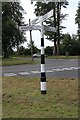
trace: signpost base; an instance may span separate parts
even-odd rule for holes
[[[46,91],[41,91],[41,94],[46,94],[48,92]]]

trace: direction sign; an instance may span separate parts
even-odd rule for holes
[[[41,30],[41,26],[37,25],[38,26],[20,26],[20,30],[22,31],[35,30]]]
[[[67,0],[31,0],[31,3],[35,2],[34,1],[47,3],[50,2],[67,2]]]
[[[41,26],[37,25],[38,26],[32,26],[32,30],[41,30]]]
[[[50,11],[43,16],[41,16],[42,18],[41,17],[42,22],[47,20],[49,18],[53,16],[53,10]]]
[[[41,26],[37,25],[38,26],[20,26],[20,30],[23,31],[38,30],[41,31]],[[56,32],[56,28],[55,27],[45,26],[44,24],[43,29],[46,31]]]
[[[55,27],[45,26],[44,25],[44,30],[47,31],[56,32],[56,28]]]
[[[37,18],[31,22],[32,25],[37,24],[37,23],[45,21],[49,18],[53,16],[53,10],[50,11],[43,16],[41,16]]]
[[[31,20],[31,25],[33,25],[39,23],[38,18],[34,19],[32,22]]]

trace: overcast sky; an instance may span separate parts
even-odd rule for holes
[[[69,1],[69,5],[68,6],[66,10],[66,8],[62,8],[62,9],[61,13],[65,14],[69,14],[66,21],[65,19],[62,24],[64,26],[66,26],[66,29],[63,29],[63,33],[68,33],[72,35],[72,34],[76,34],[77,30],[77,25],[75,25],[75,17],[76,11],[78,7],[78,4],[79,0],[67,0]],[[34,10],[35,6],[34,8],[35,1],[34,4],[33,3],[32,5],[30,0],[21,0],[21,4],[26,12],[28,14],[24,15],[25,21],[27,23],[28,23],[30,18],[32,20],[36,18],[35,13],[34,15]],[[38,31],[32,31],[32,38],[35,44],[39,49],[41,45],[40,40],[40,32]],[[49,42],[51,41],[45,39],[45,47],[48,46],[53,46],[53,42]],[[29,36],[29,31],[26,32],[27,41],[29,42],[30,40],[30,36],[29,38],[30,34]],[[24,46],[27,47],[27,43],[24,43]],[[46,36],[45,37],[46,39]]]

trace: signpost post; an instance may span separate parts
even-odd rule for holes
[[[32,24],[37,24],[39,21],[41,24],[41,94],[46,94],[46,78],[45,65],[45,57],[44,44],[44,28],[45,28],[47,28],[43,26],[43,22],[47,20],[49,18],[53,16],[53,10],[50,11],[43,16],[41,16],[37,19],[33,21],[32,20]],[[47,30],[48,29],[46,29],[46,30]]]
[[[45,65],[45,58],[44,45],[44,35],[43,22],[41,22],[41,94],[46,94],[46,78]]]
[[[31,52],[32,62],[33,60],[33,48],[32,37],[32,30],[30,30],[30,36],[31,48]],[[31,25],[30,20],[29,18],[29,27]]]

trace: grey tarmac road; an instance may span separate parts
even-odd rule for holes
[[[46,76],[49,77],[71,77],[71,78],[73,77],[78,78],[80,76],[79,72],[80,74],[80,59],[46,59],[45,61],[46,65],[45,63]],[[20,76],[35,77],[40,77],[40,62],[39,64],[29,65],[30,64],[26,65],[20,65],[10,66],[6,66],[2,67],[2,76]]]

